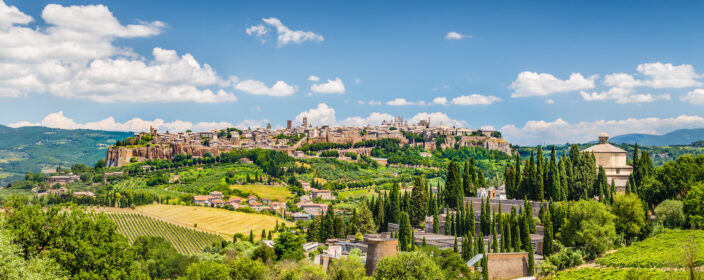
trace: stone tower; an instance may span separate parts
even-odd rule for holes
[[[384,257],[396,255],[398,251],[398,239],[376,238],[367,238],[366,242],[368,246],[366,262],[365,267],[367,276],[371,276],[376,268],[377,265]]]
[[[292,129],[292,120],[287,120],[287,129],[290,129],[288,130]]]
[[[303,117],[302,122],[302,126],[305,128],[309,127],[308,126],[307,117]]]

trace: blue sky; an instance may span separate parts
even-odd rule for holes
[[[632,132],[660,133],[679,128],[704,127],[704,63],[703,58],[704,2],[623,1],[549,1],[537,2],[341,1],[18,1],[6,0],[0,4],[0,66],[0,109],[0,123],[16,126],[39,124],[52,127],[139,130],[152,123],[162,130],[204,129],[228,126],[284,125],[286,120],[308,116],[316,124],[352,124],[375,123],[396,114],[414,120],[428,117],[445,125],[500,129],[509,141],[520,144],[541,144],[589,141],[603,130],[615,135]],[[256,30],[267,32],[258,37]]]

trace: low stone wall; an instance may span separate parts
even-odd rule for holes
[[[528,253],[524,252],[517,252],[515,253],[491,253],[487,255],[488,261],[489,280],[507,279],[511,279],[528,276]]]

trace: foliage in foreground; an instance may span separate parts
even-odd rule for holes
[[[650,268],[655,267],[661,268],[672,267],[683,267],[684,256],[683,247],[689,242],[692,235],[694,235],[695,239],[697,255],[694,262],[696,266],[704,265],[704,231],[698,230],[668,230],[662,233],[642,241],[633,243],[630,247],[626,247],[597,260],[596,263],[607,266],[618,267]]]
[[[570,280],[574,279],[589,280],[601,280],[605,279],[616,280],[624,280],[637,279],[641,280],[656,279],[687,279],[685,272],[681,271],[665,271],[654,269],[647,269],[641,268],[637,269],[593,268],[582,268],[584,269],[569,270],[560,272],[550,279],[557,280]]]

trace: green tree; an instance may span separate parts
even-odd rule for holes
[[[407,213],[401,211],[400,218],[401,222],[399,225],[399,249],[402,251],[408,251],[412,249],[412,242],[411,238],[412,230],[409,218]]]
[[[425,193],[426,187],[424,178],[420,177],[416,177],[414,180],[414,184],[409,212],[410,217],[411,225],[415,227],[419,227],[425,220],[426,215],[428,211],[427,206],[427,194]]]
[[[135,259],[140,265],[143,271],[147,273],[151,278],[156,279],[176,278],[184,274],[187,267],[192,263],[197,261],[197,257],[190,257],[179,254],[170,242],[161,237],[151,237],[141,236],[134,241],[131,249],[135,251]]]
[[[681,227],[685,225],[686,219],[683,209],[683,202],[676,200],[666,200],[657,205],[654,211],[658,221],[664,226],[670,228],[677,228]]]
[[[643,212],[644,207],[640,199],[636,196],[632,194],[625,194],[623,195],[618,195],[614,198],[614,202],[612,206],[612,212],[616,217],[616,224],[615,224],[617,233],[623,234],[629,244],[635,236],[637,237],[646,223],[646,219],[644,211]]]
[[[556,158],[556,153],[554,144],[551,149],[551,153],[547,178],[547,184],[546,189],[550,191],[548,191],[553,201],[557,201],[564,200],[561,185],[560,171],[558,165]]]
[[[305,257],[303,249],[303,239],[299,236],[287,231],[279,234],[275,241],[274,250],[276,254],[278,260],[289,259],[301,260]]]
[[[3,230],[4,226],[2,220],[0,220],[0,278],[10,280],[41,279],[57,279],[64,280],[69,279],[65,272],[61,268],[53,259],[46,257],[39,256],[30,258],[28,261],[23,256],[22,248],[18,245],[14,243],[14,238],[9,231]]]
[[[684,206],[684,212],[686,216],[689,223],[698,228],[704,228],[704,182],[700,182],[692,186],[683,202]]]
[[[263,244],[261,244],[261,245],[254,249],[252,253],[252,257],[250,257],[254,260],[259,260],[265,263],[276,260],[277,256],[275,250]]]
[[[367,279],[364,264],[360,261],[359,257],[348,256],[337,259],[331,263],[328,269],[326,279],[331,280],[348,280]]]
[[[437,264],[430,259],[427,255],[419,252],[411,252],[413,253],[398,254],[394,256],[384,258],[379,262],[373,275],[376,280],[413,280],[417,279],[438,280],[444,279],[440,269]]]
[[[549,208],[546,208],[542,218],[544,229],[543,249],[542,251],[544,256],[550,256],[553,252],[554,248],[553,243],[554,235],[553,237],[553,232],[552,219],[551,214]]]
[[[474,161],[472,157],[471,160],[469,161],[465,161],[465,164],[462,176],[463,187],[464,195],[467,196],[474,196],[474,182],[472,179],[472,172],[474,172],[474,165],[473,167]],[[470,167],[470,161],[472,165]]]
[[[184,279],[193,280],[229,280],[228,269],[225,264],[213,261],[203,261],[194,263],[188,266],[186,274]]]
[[[269,269],[265,264],[260,261],[251,259],[246,257],[240,257],[233,261],[229,265],[229,275],[232,280],[262,280],[266,279],[266,275]]]
[[[617,237],[614,222],[616,218],[609,210],[606,205],[592,200],[582,200],[572,203],[568,211],[567,220],[561,236],[563,243],[567,246],[572,246],[583,247],[590,257],[595,257],[603,253],[607,250],[613,247],[614,241]]]
[[[464,193],[462,185],[462,179],[460,169],[457,163],[453,161],[451,161],[448,167],[448,173],[445,186],[444,191],[445,204],[450,208],[456,208],[461,205],[464,197]]]
[[[389,199],[390,203],[390,208],[388,212],[388,222],[395,223],[399,223],[400,203],[400,195],[399,191],[400,187],[398,183],[394,183],[392,186],[392,190],[391,190]]]
[[[365,205],[367,204],[362,204],[358,212],[358,219],[356,227],[357,232],[364,234],[373,233],[377,233],[377,227],[374,221],[374,218],[370,209]]]

